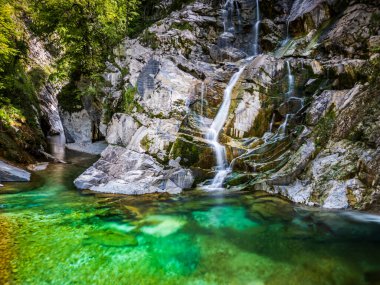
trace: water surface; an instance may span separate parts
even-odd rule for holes
[[[72,180],[95,159],[72,152],[66,158],[71,164],[50,165],[47,170],[34,177],[34,182],[25,184],[8,184],[0,196],[0,220],[2,226],[6,220],[12,234],[9,250],[0,250],[0,260],[9,260],[13,284],[222,284],[380,284],[380,217],[352,212],[334,212],[296,206],[278,198],[260,192],[252,193],[204,193],[194,190],[177,196],[155,195],[133,197],[80,193],[73,187]]]

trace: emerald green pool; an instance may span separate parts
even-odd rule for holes
[[[0,195],[0,216],[10,221],[12,227],[14,256],[11,261],[13,284],[222,284],[380,284],[380,217],[352,212],[331,212],[318,209],[301,207],[263,193],[234,192],[205,193],[195,190],[186,192],[178,196],[156,195],[137,197],[86,194],[78,192],[73,186],[72,180],[92,162],[94,158],[72,153],[67,159],[73,163],[52,165],[33,179],[37,182],[25,184],[9,184],[0,191],[9,193]]]

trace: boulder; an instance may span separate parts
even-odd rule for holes
[[[30,181],[30,177],[32,175],[28,172],[22,169],[8,164],[3,161],[0,160],[0,182],[25,182]]]
[[[87,111],[84,108],[82,111],[76,112],[71,113],[67,111],[60,110],[61,117],[64,128],[66,140],[70,143],[91,142],[92,140],[92,122],[90,117]]]
[[[101,158],[74,181],[77,188],[82,189],[87,189],[98,192],[122,194],[137,195],[153,193],[163,193],[178,194],[184,189],[192,187],[194,179],[192,175],[191,171],[181,168],[174,164],[174,167],[165,168],[157,162],[149,155],[140,153],[117,146],[109,146],[101,153]]]

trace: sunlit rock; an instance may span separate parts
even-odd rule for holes
[[[77,188],[82,189],[88,189],[99,192],[136,195],[154,193],[167,192],[173,194],[177,194],[181,192],[183,188],[189,188],[192,186],[194,179],[190,171],[179,168],[173,168],[165,169],[150,156],[148,155],[129,150],[125,148],[116,146],[110,146],[103,151],[101,159],[99,160],[74,181]]]

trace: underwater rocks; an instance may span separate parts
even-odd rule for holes
[[[30,177],[32,175],[28,172],[22,169],[8,164],[0,160],[0,182],[25,182],[30,181]]]
[[[172,194],[179,194],[183,189],[192,187],[194,179],[190,171],[179,167],[173,163],[169,167],[165,168],[157,162],[150,156],[146,154],[140,153],[117,146],[109,146],[101,153],[101,158],[74,181],[75,186],[80,189],[87,189],[99,192],[135,195],[166,192]]]

